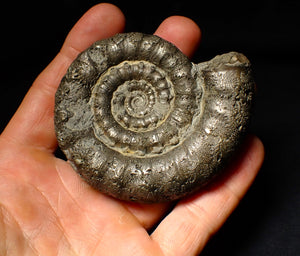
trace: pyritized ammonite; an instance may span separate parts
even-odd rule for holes
[[[156,36],[139,33],[126,33],[99,41],[80,54],[70,66],[57,91],[55,101],[55,126],[58,143],[75,170],[94,188],[120,199],[142,202],[159,202],[175,200],[192,193],[207,183],[222,169],[239,146],[245,134],[249,121],[254,92],[254,82],[251,75],[250,63],[244,55],[234,52],[215,57],[210,61],[198,64],[193,63],[172,44]]]

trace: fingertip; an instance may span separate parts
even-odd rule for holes
[[[195,22],[189,18],[182,16],[171,16],[163,21],[154,34],[161,37],[177,46],[183,53],[189,57],[191,57],[197,48],[200,42],[201,38],[201,30]]]
[[[263,161],[265,155],[265,151],[264,146],[262,142],[256,135],[255,135],[252,134],[248,135],[244,144],[244,148],[248,156],[248,160],[258,166],[259,168],[256,169],[259,169],[261,165]]]
[[[125,17],[122,11],[115,5],[108,3],[100,3],[90,8],[82,17],[76,25],[83,25],[81,26],[88,25],[95,26],[95,28],[101,28],[100,34],[102,38],[111,36],[118,32],[123,30],[125,26]]]
[[[253,135],[253,139],[256,145],[257,145],[256,148],[258,148],[260,153],[260,155],[264,156],[265,154],[265,149],[262,141],[257,136]]]
[[[102,35],[101,36],[102,38],[109,37],[124,30],[125,26],[125,17],[123,13],[119,7],[110,3],[101,3],[92,7],[87,13],[87,15],[93,16],[95,18],[91,20],[99,24],[100,24],[102,30],[101,31]],[[107,25],[109,29],[103,29],[103,25]]]

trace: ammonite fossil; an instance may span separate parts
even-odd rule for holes
[[[254,93],[254,82],[251,75],[250,63],[244,55],[234,52],[215,57],[210,61],[198,64],[193,63],[172,44],[156,36],[139,33],[124,33],[97,42],[79,55],[69,68],[57,91],[55,101],[55,127],[59,145],[75,170],[93,187],[116,198],[141,202],[159,202],[175,200],[194,192],[211,180],[225,165],[239,146],[245,134],[249,122]]]

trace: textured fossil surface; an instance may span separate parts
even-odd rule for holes
[[[210,61],[198,64],[193,63],[172,44],[156,36],[137,33],[126,33],[99,41],[80,54],[70,66],[57,91],[55,101],[55,126],[58,143],[75,170],[93,187],[116,198],[141,202],[159,202],[175,200],[194,192],[211,180],[222,169],[239,146],[248,127],[254,94],[254,82],[251,75],[250,63],[244,55],[234,52],[215,57]]]

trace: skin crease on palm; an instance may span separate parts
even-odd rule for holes
[[[57,146],[53,123],[54,95],[59,84],[68,67],[78,54],[97,40],[109,37],[124,30],[125,19],[122,13],[117,7],[110,4],[99,4],[90,9],[77,23],[70,32],[57,56],[36,79],[19,108],[0,137],[0,255],[144,255],[198,255],[212,235],[219,229],[241,200],[257,174],[263,161],[264,153],[263,145],[258,138],[253,135],[248,136],[241,151],[224,175],[210,185],[191,197],[181,200],[175,204],[161,204],[145,205],[119,201],[94,190],[81,180],[66,161],[56,158],[53,154]],[[198,46],[201,36],[201,31],[195,23],[186,17],[172,16],[163,21],[156,31],[155,34],[173,43],[190,58]]]

